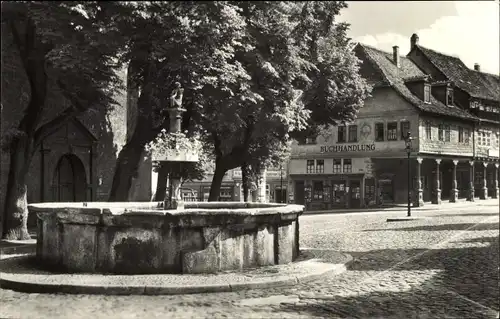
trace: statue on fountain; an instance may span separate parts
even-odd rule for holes
[[[182,104],[183,94],[184,89],[182,88],[180,83],[175,81],[174,88],[171,93],[170,98],[170,107],[173,108],[182,108]]]

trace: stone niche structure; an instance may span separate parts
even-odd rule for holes
[[[299,254],[299,217],[303,211],[303,205],[291,205],[255,203],[206,203],[187,202],[184,210],[162,210],[162,203],[97,203],[50,203],[29,205],[30,214],[36,214],[38,222],[38,236],[36,254],[38,261],[51,269],[68,272],[127,274],[180,273],[190,274],[201,273],[214,273],[224,271],[288,263],[292,262]]]

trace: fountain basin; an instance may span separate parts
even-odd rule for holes
[[[118,274],[185,273],[213,273],[230,270],[289,263],[299,256],[299,217],[303,211],[303,205],[293,205],[233,202],[185,202],[185,210],[162,210],[162,202],[144,203],[108,203],[90,202],[86,203],[46,203],[29,205],[29,214],[36,214],[38,223],[36,256],[39,263],[65,272],[111,273]]]

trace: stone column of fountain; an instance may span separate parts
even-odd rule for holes
[[[198,161],[198,154],[187,154],[188,150],[179,149],[179,145],[177,145],[177,141],[174,140],[174,147],[166,154],[152,159],[156,161],[166,163],[168,171],[167,189],[164,200],[164,209],[183,209],[184,205],[181,193],[182,177],[181,175],[184,164]],[[182,107],[183,89],[180,84],[181,83],[176,82],[175,87],[170,96],[170,105],[167,109],[170,121],[170,127],[168,133],[173,134],[181,134],[181,126],[182,114],[187,110]]]

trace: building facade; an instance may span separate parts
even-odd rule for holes
[[[268,168],[262,172],[259,181],[251,186],[250,195],[252,201],[283,203],[287,203],[287,167],[285,165],[281,167],[272,167]],[[237,168],[227,172],[223,179],[219,200],[222,201],[244,201],[243,197],[242,176],[241,169]],[[186,181],[182,187],[182,195],[185,201],[207,201],[213,176],[212,174],[208,174],[202,181]]]
[[[354,121],[333,126],[321,133],[294,144],[289,167],[289,184],[290,202],[305,205],[307,210],[325,210],[339,208],[356,208],[408,202],[408,189],[415,206],[422,206],[426,202],[438,204],[443,200],[451,201],[498,198],[499,134],[500,116],[499,93],[500,77],[482,72],[476,66],[475,70],[468,69],[460,59],[435,52],[419,45],[417,34],[411,37],[411,52],[405,57],[400,55],[398,47],[394,47],[392,52],[384,52],[359,43],[355,49],[355,55],[362,61],[360,73],[373,87],[372,93]],[[408,131],[412,139],[409,160],[405,141]]]

